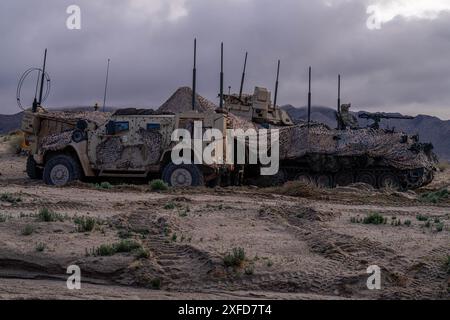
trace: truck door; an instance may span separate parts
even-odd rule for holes
[[[142,147],[136,137],[137,133],[136,120],[130,116],[126,118],[117,118],[112,120],[107,123],[103,133],[98,135],[98,144],[90,144],[90,149],[95,148],[96,167],[102,172],[109,171],[121,171],[124,173],[129,173],[145,171],[145,167],[142,158]]]

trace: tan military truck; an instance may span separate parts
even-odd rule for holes
[[[190,112],[178,114],[160,113],[150,110],[128,109],[118,110],[112,114],[99,112],[47,112],[42,109],[37,112],[25,111],[22,123],[22,130],[26,136],[26,142],[30,155],[27,162],[27,173],[31,179],[43,179],[46,184],[61,186],[78,179],[90,177],[146,178],[157,175],[171,186],[196,186],[216,183],[222,178],[233,174],[235,167],[225,165],[223,159],[214,159],[213,165],[201,165],[187,164],[175,165],[171,160],[171,151],[176,143],[171,141],[171,135],[176,128],[192,129],[194,121],[201,121],[203,129],[214,128],[224,132],[227,126],[226,115],[213,112],[204,113]],[[227,134],[223,134],[225,140]]]

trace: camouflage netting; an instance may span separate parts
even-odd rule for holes
[[[162,137],[158,130],[150,130],[140,129],[138,133],[140,141],[136,144],[132,145],[127,145],[122,142],[120,137],[111,137],[99,144],[96,149],[97,159],[97,165],[104,169],[141,169],[150,164],[156,164],[159,160],[162,141]]]
[[[382,163],[387,166],[391,166],[402,170],[406,170],[420,168],[427,168],[431,169],[435,164],[435,160],[431,155],[429,156],[422,150],[421,145],[409,137],[405,139],[406,136],[402,133],[387,133],[382,130],[366,129],[339,131],[332,129],[320,124],[314,124],[308,129],[307,125],[302,124],[290,127],[286,127],[280,128],[280,159],[292,159],[302,157],[308,154],[321,154],[337,156],[366,156],[372,158],[382,159]]]
[[[243,118],[235,115],[231,113],[227,113],[227,126],[230,128],[247,130],[249,129],[253,129],[257,130],[257,126],[254,123]]]
[[[82,112],[64,111],[50,111],[52,112],[47,112],[40,114],[42,117],[46,117],[57,120],[63,120],[68,121],[75,122],[79,120],[85,120],[90,121],[98,125],[104,124],[110,117],[111,113],[107,112],[89,111]]]
[[[44,137],[40,142],[40,149],[47,151],[45,150],[54,151],[59,150],[63,148],[68,144],[71,142],[72,132],[74,131],[70,130],[72,131],[68,131],[57,134],[51,134],[47,136]]]

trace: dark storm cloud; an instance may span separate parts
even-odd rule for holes
[[[255,85],[274,88],[276,61],[279,57],[282,61],[279,103],[300,106],[305,105],[307,85],[307,67],[312,64],[314,77],[314,104],[334,106],[336,98],[336,73],[343,73],[343,93],[345,101],[352,101],[355,109],[398,111],[411,114],[426,113],[450,119],[450,14],[442,13],[436,20],[418,20],[406,21],[400,17],[384,25],[381,30],[372,31],[366,28],[366,8],[372,1],[329,1],[331,6],[324,1],[288,0],[187,0],[184,4],[185,11],[173,8],[174,1],[129,0],[64,1],[60,0],[32,1],[3,0],[0,4],[0,24],[2,47],[0,54],[0,113],[16,113],[15,92],[18,77],[27,67],[40,65],[44,47],[49,49],[48,70],[52,78],[52,92],[47,104],[52,106],[89,105],[102,100],[106,59],[112,58],[108,104],[157,107],[179,86],[190,85],[192,62],[192,39],[198,37],[198,91],[213,101],[217,102],[220,40],[225,42],[225,84],[237,92],[245,50],[249,52],[246,91],[252,91]],[[82,12],[82,30],[68,30],[65,26],[66,8],[72,4],[80,5]],[[24,96],[32,96],[32,82],[25,89]]]

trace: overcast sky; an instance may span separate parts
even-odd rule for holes
[[[249,58],[245,91],[252,92],[255,85],[269,87],[273,92],[277,59],[282,59],[278,103],[305,106],[307,98],[307,69],[310,64],[313,68],[313,105],[336,106],[337,74],[341,73],[343,78],[342,101],[352,103],[354,110],[383,111],[396,111],[408,114],[429,114],[450,120],[450,1],[446,0],[97,0],[27,0],[1,0],[0,5],[0,113],[11,114],[19,111],[16,105],[16,86],[21,73],[30,67],[41,65],[44,48],[48,48],[48,71],[52,79],[52,90],[46,106],[92,105],[96,102],[102,102],[107,58],[111,58],[111,66],[108,105],[159,107],[179,86],[191,86],[193,38],[198,37],[198,92],[216,103],[219,86],[220,41],[225,45],[225,90],[238,91],[245,51],[249,51]],[[81,30],[69,30],[66,25],[68,5],[78,5],[81,10]],[[30,103],[34,94],[34,78],[23,87],[22,101]]]

